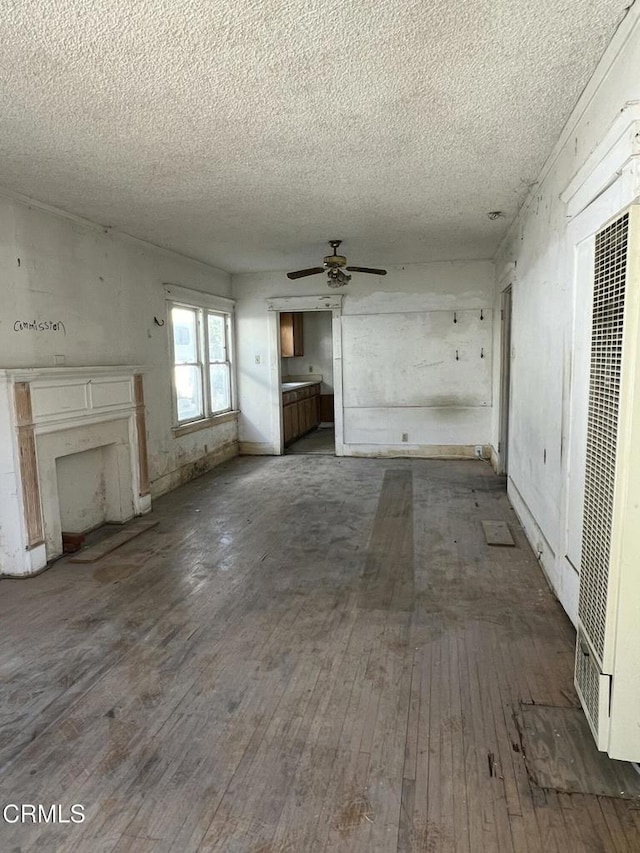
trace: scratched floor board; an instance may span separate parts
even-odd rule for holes
[[[233,839],[239,834],[265,841],[277,822],[278,804],[286,796],[287,786],[271,784],[266,797],[264,793],[265,786],[290,773],[295,765],[291,755],[302,750],[302,742],[295,739],[295,724],[308,699],[308,694],[318,681],[318,664],[310,669],[299,664],[287,674],[283,689],[273,690],[273,700],[267,713],[262,714],[260,724],[256,729],[226,785],[224,779],[220,779],[223,795],[201,842],[201,849],[216,849],[216,844]],[[287,647],[296,634],[294,622],[288,634],[289,640],[282,639],[282,645]],[[271,816],[262,813],[268,804]],[[238,796],[238,791],[245,791],[245,796]]]
[[[537,821],[527,769],[521,759],[522,751],[518,726],[515,714],[518,710],[519,702],[516,697],[524,697],[530,699],[526,683],[521,677],[520,671],[513,667],[511,651],[503,645],[494,644],[493,653],[498,664],[496,670],[502,696],[507,698],[502,703],[502,711],[512,752],[511,759],[511,769],[520,812],[509,813],[515,850],[536,851],[542,849],[542,842]]]
[[[341,839],[348,838],[362,815],[357,805],[363,803],[362,796],[366,781],[361,774],[368,768],[369,754],[360,752],[362,716],[359,712],[370,682],[367,678],[371,649],[379,633],[378,626],[359,611],[355,611],[357,620],[342,667],[343,672],[350,671],[353,677],[345,679],[326,709],[320,706],[318,718],[313,727],[313,736],[309,738],[309,747],[300,768],[278,828],[274,841],[275,848],[288,842],[294,847],[301,842],[323,849],[327,838],[337,829]],[[301,805],[308,808],[319,817],[311,835],[307,830],[304,810],[300,810]],[[333,761],[333,770],[329,776],[323,776],[323,769],[328,761]],[[334,842],[327,849],[339,849],[339,842]],[[350,809],[343,806],[348,800],[353,804]]]
[[[340,721],[341,716],[332,712],[332,704],[333,692],[326,687],[340,683],[332,675],[343,663],[352,626],[348,620],[341,620],[345,624],[320,626],[321,633],[332,638],[332,655],[325,659],[323,672],[319,666],[320,655],[316,654],[312,660],[302,656],[258,746],[252,761],[246,765],[246,777],[252,782],[245,797],[239,798],[234,787],[230,787],[222,801],[220,811],[213,820],[201,845],[201,850],[222,851],[228,849],[230,838],[253,837],[256,845],[269,843],[277,828],[281,814],[308,741],[317,742],[320,730],[331,716]],[[320,679],[325,687],[323,696],[315,690]],[[300,647],[302,639],[294,635],[291,640]],[[332,618],[341,611],[334,609],[328,612]]]
[[[0,825],[0,849],[34,853],[356,853],[636,853],[640,848],[640,813],[635,802],[543,791],[531,782],[521,749],[518,713],[522,703],[575,707],[572,679],[573,629],[551,594],[506,497],[503,482],[483,462],[353,459],[303,455],[278,458],[240,458],[153,502],[158,526],[91,565],[74,565],[64,558],[38,578],[4,581],[0,601],[0,797],[6,802],[85,804],[86,820],[80,825]],[[487,546],[482,519],[507,522],[516,546],[509,549]]]

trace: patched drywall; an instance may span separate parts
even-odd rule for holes
[[[385,278],[354,274],[351,283],[344,289],[341,325],[345,452],[397,453],[408,452],[431,454],[436,446],[489,444],[491,433],[492,306],[494,281],[493,262],[479,261],[408,265],[390,268]],[[240,446],[252,452],[274,452],[274,429],[270,407],[271,379],[266,297],[330,294],[324,276],[290,281],[283,272],[233,276],[233,290],[237,305],[239,386],[242,414],[240,422]]]
[[[501,284],[513,282],[512,385],[509,455],[509,493],[555,591],[572,620],[576,622],[585,455],[584,442],[588,391],[589,321],[593,282],[593,263],[588,264],[588,237],[631,201],[628,182],[621,175],[631,152],[631,139],[620,163],[616,162],[572,215],[560,197],[590,157],[596,164],[603,141],[614,121],[623,122],[626,106],[640,101],[640,77],[629,70],[640,68],[640,16],[634,7],[576,108],[563,136],[496,260],[498,274],[512,265]],[[497,421],[494,425],[494,445],[498,444]]]
[[[454,311],[444,310],[352,315],[343,317],[343,375],[345,408],[403,408],[487,407],[491,405],[491,317],[487,309],[459,309]]]
[[[147,415],[148,449],[152,495],[160,494],[217,461],[236,453],[237,426],[233,421],[177,438],[172,435],[171,373],[167,310],[163,283],[169,282],[200,291],[225,296],[230,294],[230,275],[171,253],[115,235],[89,223],[83,223],[16,202],[0,200],[0,367],[22,367],[136,364],[144,367],[144,392]]]

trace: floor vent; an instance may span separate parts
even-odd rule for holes
[[[576,684],[586,713],[590,720],[592,729],[597,733],[599,726],[600,680],[600,671],[594,658],[590,653],[584,636],[579,632],[576,647],[575,676]]]

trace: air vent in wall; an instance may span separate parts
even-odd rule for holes
[[[589,384],[583,525],[575,675],[575,684],[599,749],[620,760],[640,762],[640,667],[637,660],[640,647],[640,572],[638,568],[640,556],[640,206],[634,205],[595,235],[595,265],[593,281],[593,310]],[[581,287],[590,286],[591,282],[582,282]]]
[[[618,414],[619,407],[629,214],[627,213],[596,235],[591,357],[584,511],[579,607],[580,619],[602,666],[606,618],[608,576],[617,444]]]

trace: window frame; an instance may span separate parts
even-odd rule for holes
[[[234,393],[232,377],[233,363],[231,356],[231,319],[228,313],[207,308],[203,310],[202,323],[204,335],[202,345],[202,351],[206,358],[203,366],[207,372],[207,382],[203,380],[208,396],[206,409],[209,413],[207,417],[213,417],[225,414],[234,410]],[[222,410],[212,411],[210,368],[214,364],[222,364],[227,365],[229,381],[229,406]],[[224,349],[225,359],[221,361],[217,360],[211,360],[209,342],[209,325],[208,320],[209,316],[219,317],[223,320],[224,328]]]
[[[183,434],[199,428],[203,428],[219,420],[226,420],[236,415],[236,383],[235,368],[234,301],[225,298],[188,290],[174,285],[165,284],[170,361],[170,378],[172,409],[173,435]],[[179,419],[175,372],[177,366],[174,335],[173,308],[182,308],[195,312],[196,344],[197,362],[187,364],[198,367],[202,400],[202,413],[189,418]],[[227,366],[229,381],[229,407],[213,411],[210,372],[211,364],[223,364]],[[220,317],[224,320],[224,361],[210,360],[208,321],[209,315]]]

